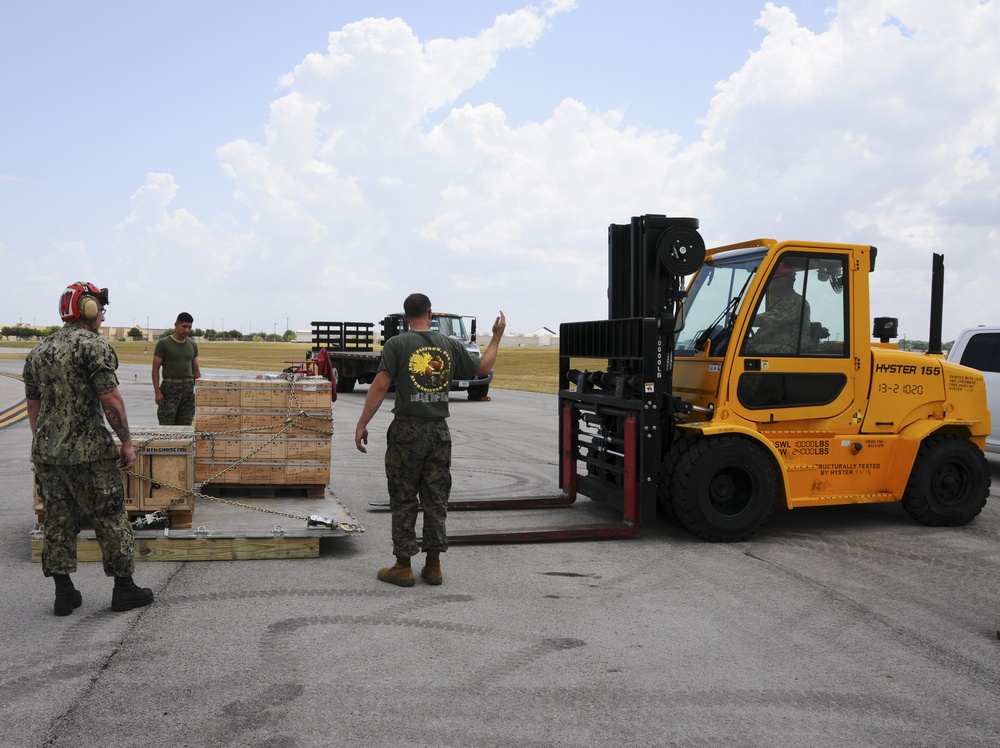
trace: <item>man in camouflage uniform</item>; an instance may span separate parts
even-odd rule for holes
[[[747,342],[746,352],[752,355],[796,355],[808,348],[810,341],[810,310],[808,302],[793,288],[796,270],[788,261],[782,261],[775,270],[766,293],[766,310],[757,312],[750,326],[757,329]]]
[[[447,420],[451,380],[486,375],[492,369],[506,324],[502,310],[493,325],[493,337],[480,359],[468,353],[461,342],[430,329],[432,314],[430,300],[424,294],[412,294],[404,301],[404,315],[410,329],[385,341],[377,375],[370,387],[355,433],[356,447],[367,453],[368,425],[381,405],[390,385],[396,386],[394,418],[388,429],[385,465],[392,518],[392,538],[396,564],[378,571],[378,580],[406,587],[415,584],[410,558],[420,552],[415,530],[418,508],[422,507],[424,515],[423,546],[426,558],[421,575],[429,585],[442,584],[440,553],[447,550],[446,517],[451,484],[451,441]]]
[[[56,588],[54,614],[65,617],[83,602],[69,575],[77,569],[77,540],[83,516],[91,522],[102,552],[104,572],[115,579],[111,610],[124,611],[149,604],[154,598],[152,591],[134,584],[134,539],[125,508],[121,469],[132,470],[136,458],[116,373],[118,359],[111,345],[97,334],[108,299],[107,290],[82,281],[67,287],[59,304],[64,327],[45,338],[27,354],[23,371],[28,419],[33,435],[31,454],[38,491],[45,513],[42,567],[44,575],[54,578]],[[119,437],[120,447],[116,447],[104,417]]]
[[[189,339],[193,324],[193,318],[188,312],[181,312],[176,319],[174,333],[157,341],[152,362],[152,378],[155,401],[158,405],[157,416],[160,425],[192,425],[195,413],[195,380],[201,377],[198,359],[198,347],[196,342]],[[163,376],[162,383],[160,379],[161,367]]]

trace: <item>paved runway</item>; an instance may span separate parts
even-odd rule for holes
[[[535,748],[554,746],[684,746],[798,748],[805,746],[997,746],[1000,742],[1000,593],[1000,501],[994,499],[968,527],[935,529],[917,525],[895,504],[782,512],[749,543],[709,545],[666,523],[648,527],[634,540],[453,547],[444,557],[445,584],[400,589],[377,582],[375,570],[391,561],[388,514],[368,510],[368,501],[385,498],[382,458],[388,403],[373,423],[370,455],[353,448],[353,428],[365,394],[364,386],[336,402],[331,488],[368,530],[364,536],[324,540],[321,558],[291,561],[141,563],[135,576],[158,594],[153,606],[123,614],[110,613],[110,584],[97,564],[85,564],[75,576],[85,603],[67,619],[52,616],[52,584],[30,560],[30,432],[25,422],[0,430],[0,568],[3,584],[0,719],[3,746],[436,746]],[[546,493],[557,489],[555,397],[496,389],[491,403],[453,403],[455,497]],[[585,519],[603,508],[587,501],[559,512],[453,513],[449,520],[454,529]],[[122,388],[133,426],[156,424],[148,367],[122,366]],[[20,397],[15,381],[0,375],[0,412]],[[20,373],[20,361],[0,359],[0,372]],[[1000,463],[992,462],[994,485],[1000,487]]]

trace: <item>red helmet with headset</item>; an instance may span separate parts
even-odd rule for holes
[[[100,289],[94,284],[87,282],[77,282],[67,287],[61,296],[59,304],[59,311],[61,318],[64,322],[75,322],[79,320],[92,321],[98,318],[101,311],[109,302],[107,288]]]

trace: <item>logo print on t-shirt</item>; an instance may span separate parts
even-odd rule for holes
[[[451,357],[447,352],[439,348],[428,346],[415,350],[409,360],[410,377],[416,389],[425,392],[439,392],[449,390],[451,381]]]

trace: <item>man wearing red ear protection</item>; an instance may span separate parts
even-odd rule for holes
[[[59,299],[59,313],[66,325],[43,340],[27,354],[23,371],[28,419],[33,435],[31,453],[36,483],[45,513],[42,565],[44,575],[54,578],[56,588],[54,611],[59,616],[69,615],[83,602],[69,575],[77,570],[77,540],[83,516],[89,519],[101,548],[105,575],[115,577],[111,608],[120,612],[150,604],[154,596],[151,590],[137,586],[133,580],[135,544],[125,507],[121,469],[131,470],[135,463],[135,453],[117,375],[118,359],[112,346],[98,334],[108,300],[108,291],[88,282],[77,282],[67,287]],[[117,448],[104,419],[118,437],[121,446]]]

